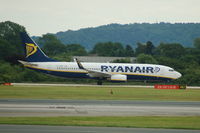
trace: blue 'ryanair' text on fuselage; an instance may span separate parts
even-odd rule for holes
[[[126,72],[141,73],[150,73],[159,72],[160,70],[160,68],[156,67],[155,68],[150,66],[145,66],[141,67],[137,66],[136,67],[132,66],[111,66],[101,65],[101,72]]]

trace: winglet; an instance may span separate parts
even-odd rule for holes
[[[81,63],[76,57],[75,60],[79,68],[80,69],[84,69],[85,71],[85,69]]]

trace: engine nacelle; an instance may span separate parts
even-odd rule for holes
[[[116,82],[126,82],[127,81],[127,77],[128,76],[119,74],[115,74],[111,76],[110,79],[111,81]]]

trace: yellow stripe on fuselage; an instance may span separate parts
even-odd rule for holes
[[[113,79],[110,81],[126,81],[128,80],[117,79]]]

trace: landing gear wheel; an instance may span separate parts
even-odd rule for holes
[[[97,83],[97,85],[102,85],[103,81],[102,83],[102,80],[98,80]]]

